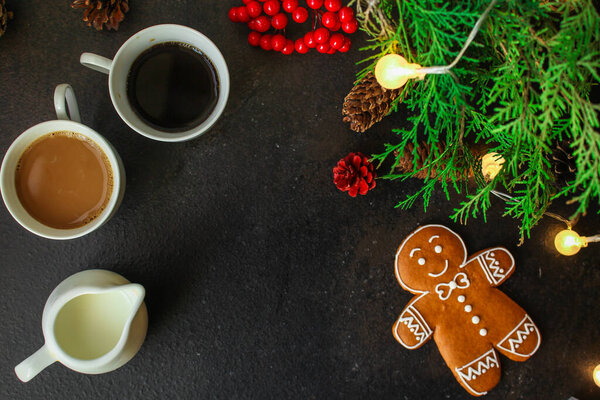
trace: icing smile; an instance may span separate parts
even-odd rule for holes
[[[428,273],[429,276],[434,277],[438,277],[442,275],[447,271],[448,267],[448,261],[446,258],[445,262],[445,266],[443,270],[439,273],[436,274],[432,273]]]

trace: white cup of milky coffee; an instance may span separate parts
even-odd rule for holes
[[[122,200],[125,188],[125,173],[123,164],[117,152],[105,138],[92,129],[81,123],[75,95],[70,85],[62,84],[55,88],[54,98],[57,120],[43,122],[28,129],[14,140],[4,157],[0,171],[0,188],[5,205],[16,221],[29,231],[42,237],[61,240],[77,238],[96,230],[115,213]]]
[[[200,32],[185,26],[169,24],[151,26],[133,35],[120,48],[112,60],[92,53],[83,53],[80,58],[81,65],[108,74],[108,83],[111,101],[122,120],[134,130],[142,135],[155,140],[167,142],[177,142],[189,140],[203,134],[212,127],[224,111],[228,99],[230,84],[228,68],[224,58],[215,44]],[[189,66],[178,59],[168,59],[169,55],[165,47],[180,45],[191,52],[180,56],[191,57]],[[205,85],[200,79],[205,75],[200,65],[196,65],[194,56],[204,57],[206,61],[207,80]],[[203,93],[210,94],[210,100],[199,96]],[[161,59],[164,63],[153,68]],[[208,79],[209,74],[214,80]]]

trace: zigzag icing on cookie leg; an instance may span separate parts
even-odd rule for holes
[[[497,347],[510,353],[519,356],[529,357],[536,352],[539,347],[540,343],[539,339],[540,335],[536,325],[533,322],[530,317],[526,314],[522,321],[505,337],[498,343]],[[538,339],[536,346],[531,352],[526,354],[517,352],[518,347],[526,340],[528,336],[535,332]]]
[[[478,395],[483,395],[488,392],[479,392],[473,389],[469,384],[469,382],[481,376],[492,368],[499,368],[499,364],[496,353],[493,348],[476,359],[461,367],[455,369],[461,381],[469,390]]]

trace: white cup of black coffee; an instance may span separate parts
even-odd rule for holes
[[[212,127],[224,110],[228,98],[230,85],[227,65],[222,55],[214,43],[204,35],[191,28],[179,25],[166,24],[149,27],[135,34],[122,45],[112,60],[92,53],[82,53],[80,60],[83,65],[109,75],[109,91],[112,102],[120,117],[135,131],[149,138],[161,141],[172,142],[189,140],[204,133]]]

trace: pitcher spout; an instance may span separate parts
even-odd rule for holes
[[[132,307],[132,314],[135,314],[142,303],[144,299],[145,295],[145,289],[142,285],[134,283],[130,283],[132,284],[127,284],[119,287],[119,289],[124,296],[129,300]]]

